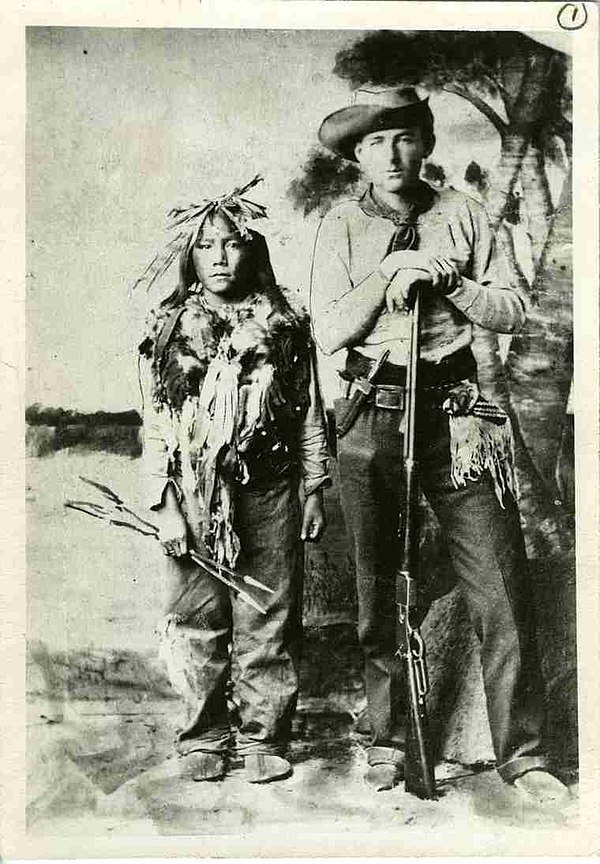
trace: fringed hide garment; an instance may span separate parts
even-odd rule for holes
[[[150,319],[148,337],[139,349],[152,360],[152,393],[156,409],[169,414],[176,442],[171,462],[172,478],[180,485],[185,499],[193,496],[199,534],[215,561],[234,566],[241,548],[234,529],[236,485],[289,471],[295,460],[294,451],[298,428],[308,411],[311,368],[311,341],[308,317],[287,292],[274,288],[253,294],[240,303],[209,307],[201,291],[192,294],[181,307],[159,309]]]

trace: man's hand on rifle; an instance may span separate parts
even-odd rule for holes
[[[413,303],[416,290],[421,285],[426,284],[431,285],[431,279],[422,269],[401,269],[393,278],[386,291],[386,307],[389,312],[396,310],[406,310],[411,308]]]
[[[415,291],[419,285],[424,285],[445,295],[454,292],[460,281],[460,274],[455,264],[447,258],[429,258],[429,267],[406,267],[399,269],[391,280],[386,292],[386,305],[388,310],[411,308]],[[408,253],[392,253],[388,258],[394,255]]]
[[[451,259],[440,256],[432,256],[415,250],[401,250],[390,254],[381,262],[380,269],[383,275],[393,283],[401,273],[408,271],[420,271],[420,280],[427,283],[435,290],[445,294],[452,293],[460,283],[460,273],[457,266]],[[410,294],[410,288],[404,288],[407,298]]]

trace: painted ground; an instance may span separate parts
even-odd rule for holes
[[[305,666],[305,683],[296,721],[293,748],[294,776],[285,781],[260,788],[247,784],[239,767],[222,783],[198,784],[180,779],[171,744],[178,704],[156,660],[157,600],[160,594],[160,555],[153,542],[63,510],[64,499],[88,495],[76,477],[81,474],[107,482],[133,503],[136,498],[137,461],[113,454],[64,452],[28,462],[28,828],[31,837],[49,843],[68,841],[73,852],[84,856],[110,840],[119,854],[137,840],[175,844],[183,837],[194,837],[198,853],[251,852],[269,855],[307,851],[311,843],[321,852],[486,854],[533,853],[547,844],[566,855],[580,837],[581,827],[576,800],[562,813],[541,812],[500,782],[489,763],[489,731],[476,723],[446,736],[445,758],[436,768],[441,796],[438,802],[421,802],[400,789],[374,794],[363,785],[360,711],[363,706],[359,661],[351,621],[342,542],[336,533],[309,566],[308,594],[311,599]],[[314,588],[322,566],[335,575],[327,590]],[[460,738],[470,766],[449,758]],[[566,766],[564,775],[577,795],[576,774]],[[328,628],[313,627],[330,609]],[[475,689],[469,702],[479,698]]]

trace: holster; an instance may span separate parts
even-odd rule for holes
[[[336,419],[336,433],[338,438],[343,437],[351,429],[359,415],[366,401],[376,387],[365,378],[356,378],[353,382],[355,389],[347,407],[340,417]]]
[[[363,374],[356,375],[352,374],[348,375],[347,369],[340,373],[341,377],[351,382],[354,389],[350,402],[346,409],[341,415],[337,424],[337,438],[343,437],[354,424],[366,401],[377,387],[373,382],[384,366],[390,353],[390,349],[384,349],[374,363],[368,362],[368,367]],[[347,358],[347,366],[350,353]]]

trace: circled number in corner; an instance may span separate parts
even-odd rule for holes
[[[584,2],[568,2],[562,6],[557,15],[557,21],[560,27],[565,30],[576,30],[580,29],[586,24],[588,17],[587,9]]]

